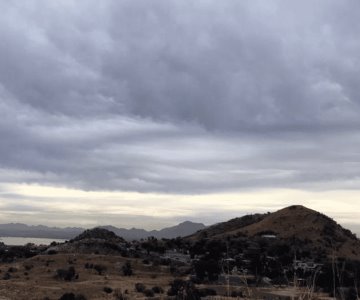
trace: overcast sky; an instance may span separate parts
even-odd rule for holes
[[[272,211],[290,204],[303,204],[328,214],[339,222],[356,230],[360,213],[360,2],[356,0],[278,1],[201,0],[197,1],[155,0],[17,1],[0,1],[0,223],[17,222],[36,224],[90,226],[109,223],[117,226],[160,227],[188,219],[210,223],[258,211]]]

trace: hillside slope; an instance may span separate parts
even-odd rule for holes
[[[242,236],[253,237],[260,236],[264,234],[274,234],[278,239],[287,240],[297,240],[311,246],[313,248],[321,248],[329,255],[334,254],[339,257],[344,257],[354,259],[360,259],[360,242],[352,232],[343,228],[333,220],[323,214],[300,205],[294,205],[269,214],[259,215],[252,215],[239,218],[215,225],[197,233],[189,238],[193,240],[198,238],[205,237],[212,239],[222,239],[228,237]]]
[[[194,240],[205,237],[210,238],[221,237],[228,234],[233,232],[235,233],[241,229],[248,226],[259,222],[264,219],[268,215],[264,214],[255,214],[251,215],[246,215],[242,217],[232,219],[228,221],[215,224],[197,232],[191,235],[187,238]]]

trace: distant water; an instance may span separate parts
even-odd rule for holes
[[[2,242],[7,245],[15,246],[29,244],[27,243],[32,243],[36,245],[48,245],[52,243],[53,241],[61,243],[65,241],[64,239],[57,239],[41,238],[21,237],[0,237],[0,242]]]

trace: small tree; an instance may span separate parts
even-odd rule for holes
[[[146,286],[142,283],[136,283],[135,286],[135,290],[140,293],[142,293],[146,290]]]
[[[67,269],[69,270],[61,269],[56,270],[56,277],[60,279],[62,279],[66,281],[71,281],[78,278],[77,274],[76,273],[75,268],[72,266]]]
[[[122,271],[124,276],[129,276],[133,275],[133,272],[132,267],[130,261],[127,261],[122,267]]]
[[[62,295],[59,299],[60,300],[87,300],[87,299],[84,295],[80,294],[76,295],[73,293],[66,293]]]
[[[93,267],[98,273],[98,275],[102,275],[104,271],[105,272],[107,269],[107,267],[103,265],[99,264],[94,265]]]

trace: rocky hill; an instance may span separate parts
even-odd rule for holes
[[[68,242],[54,246],[50,247],[47,251],[52,251],[70,253],[84,253],[109,254],[118,254],[122,252],[126,247],[126,243],[124,239],[118,236],[113,232],[106,229],[100,228],[95,228],[93,229],[85,230],[85,231],[73,239]]]
[[[71,242],[89,240],[87,239],[97,240],[101,240],[117,242],[124,242],[124,239],[120,237],[113,232],[106,229],[97,227],[98,228],[89,229],[80,234],[70,241]]]
[[[249,238],[270,235],[278,239],[292,241],[296,240],[307,245],[312,248],[322,249],[329,255],[334,254],[339,257],[344,257],[354,259],[360,259],[360,241],[348,230],[342,227],[330,218],[318,212],[299,205],[285,208],[275,212],[261,215],[251,215],[231,220],[227,222],[217,224],[188,237],[191,240],[196,240],[200,238],[219,239],[240,236],[245,236]]]

